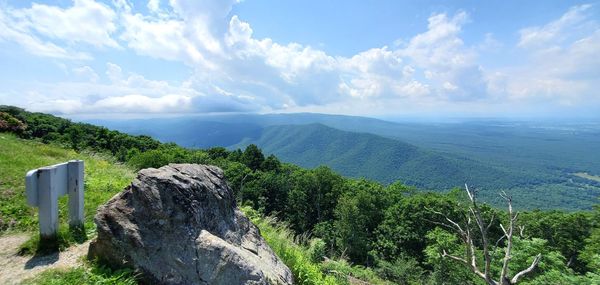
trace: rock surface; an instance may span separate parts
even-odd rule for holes
[[[293,284],[292,275],[290,271],[268,246],[255,226],[237,209],[232,191],[225,182],[222,170],[213,166],[185,164],[172,164],[156,169],[142,169],[130,186],[99,208],[95,218],[98,234],[97,239],[91,243],[88,255],[91,258],[100,258],[113,264],[129,266],[140,272],[143,279],[150,284]]]

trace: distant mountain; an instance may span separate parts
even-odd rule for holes
[[[419,146],[424,149],[432,150],[452,156],[465,157],[498,167],[505,168],[509,171],[520,171],[530,176],[549,175],[556,175],[562,172],[588,172],[600,175],[600,123],[574,123],[562,122],[542,123],[481,120],[456,123],[398,123],[363,117],[306,113],[297,114],[237,115],[210,115],[186,117],[137,120],[95,120],[90,122],[133,134],[145,134],[150,135],[164,142],[175,142],[183,146],[203,148],[217,146],[231,147],[238,144],[244,139],[256,139],[265,127],[281,125],[302,125],[318,123],[344,131],[373,134]]]
[[[307,125],[293,125],[271,126],[265,128],[259,137],[253,139],[247,138],[235,147],[241,147],[253,143],[262,148],[264,152],[274,154],[282,160],[310,168],[322,165],[326,165],[346,176],[353,177],[364,177],[386,183],[390,183],[399,180],[407,184],[430,189],[446,189],[462,185],[466,182],[483,185],[490,180],[495,181],[494,177],[498,178],[512,176],[508,173],[466,158],[452,157],[429,151],[407,143],[371,134],[342,131],[320,124],[311,124]],[[521,177],[511,177],[513,181],[518,181]],[[515,185],[495,185],[507,188]]]
[[[399,124],[381,120],[363,117],[307,113],[296,113],[294,114],[268,114],[204,115],[170,118],[132,119],[118,120],[86,120],[86,122],[130,133],[151,135],[164,142],[174,142],[189,147],[231,146],[238,143],[246,137],[255,137],[262,128],[275,125],[302,125],[318,123],[343,130],[374,133],[393,133],[393,128]]]
[[[200,118],[168,118],[166,119],[160,119],[116,120],[92,120],[88,122],[131,134],[152,136],[162,142],[174,142],[184,147],[199,148],[206,148],[218,146],[230,146],[238,143],[243,139],[257,137],[263,128],[258,124],[239,122],[207,121]]]
[[[600,177],[600,122],[582,123],[556,122],[549,123],[483,120],[446,123],[405,122],[398,123],[363,117],[302,113],[297,114],[239,115],[211,115],[135,120],[94,120],[89,122],[133,134],[146,134],[165,142],[175,142],[183,146],[201,148],[220,146],[235,148],[254,143],[269,153],[274,153],[283,160],[307,167],[325,164],[349,177],[365,177],[388,183],[399,179],[408,184],[432,190],[443,190],[468,183],[482,189],[481,197],[489,201],[497,199],[499,191],[505,190],[515,195],[516,204],[543,208],[589,209],[600,195],[600,183],[575,174],[588,173]]]

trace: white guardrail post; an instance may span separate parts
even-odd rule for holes
[[[67,194],[69,195],[68,207],[69,211],[69,225],[72,227],[83,227],[84,219],[84,162],[81,160],[73,160],[68,162],[45,167],[29,171],[26,176],[26,188],[27,200],[29,205],[38,207],[39,211],[39,222],[40,234],[42,239],[55,239],[58,232],[59,221],[58,218],[58,198]]]
[[[84,164],[82,160],[75,161],[68,161],[68,183],[69,205],[69,225],[72,227],[82,227],[84,222]]]

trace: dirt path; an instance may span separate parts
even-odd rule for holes
[[[24,280],[35,276],[41,272],[50,269],[67,268],[74,267],[82,263],[81,257],[86,255],[89,245],[89,241],[82,244],[73,246],[62,252],[41,256],[21,256],[17,255],[18,249],[30,236],[26,234],[18,234],[16,235],[9,235],[0,237],[0,284],[18,284]]]

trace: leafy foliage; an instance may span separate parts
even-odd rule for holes
[[[346,284],[355,278],[375,284],[390,282],[405,284],[480,284],[464,267],[440,257],[442,248],[458,253],[464,250],[454,234],[437,227],[441,217],[431,210],[442,212],[456,220],[462,219],[466,210],[457,191],[442,193],[422,192],[398,182],[385,185],[370,180],[345,178],[324,165],[309,170],[283,162],[273,155],[267,156],[255,145],[232,151],[219,147],[204,150],[183,148],[171,143],[162,143],[146,136],[133,136],[87,124],[76,123],[49,115],[29,112],[13,107],[0,107],[0,111],[10,115],[27,126],[23,131],[12,131],[23,140],[10,133],[0,133],[0,230],[4,232],[13,230],[30,231],[36,228],[34,210],[25,205],[23,175],[27,170],[73,158],[83,158],[86,162],[86,229],[92,229],[91,218],[96,207],[125,186],[133,177],[133,169],[162,166],[169,163],[197,163],[217,165],[222,168],[239,204],[246,205],[246,211],[259,226],[263,235],[303,284]],[[523,280],[532,284],[541,284],[555,278],[563,283],[589,283],[598,280],[600,263],[598,259],[600,214],[590,212],[537,211],[524,212],[519,220],[520,226],[524,226],[523,237],[516,244],[514,252],[515,266],[530,262],[527,258],[540,251],[544,254],[538,270]],[[507,212],[482,205],[482,213],[487,220],[492,215],[506,220]],[[409,159],[412,154],[398,150],[381,154]],[[494,239],[501,235],[500,224],[491,223],[490,236]],[[331,155],[326,147],[315,145],[321,156]],[[438,166],[452,173],[453,168],[441,159]],[[278,223],[262,218],[259,213],[277,218]],[[72,276],[85,279],[84,272],[71,272]],[[367,160],[359,160],[354,163],[374,163]],[[499,253],[504,244],[498,243]],[[426,169],[430,173],[444,173]],[[423,154],[428,159],[433,157]]]
[[[27,127],[24,123],[9,114],[4,112],[0,112],[0,131],[8,131],[16,133],[22,133]]]
[[[284,161],[294,163],[304,167],[314,167],[323,164],[348,177],[373,179],[385,184],[400,180],[406,184],[437,191],[443,191],[467,182],[482,189],[481,200],[499,206],[496,193],[502,189],[516,198],[515,207],[522,209],[541,209],[590,210],[600,193],[600,182],[575,176],[579,172],[600,176],[600,125],[596,122],[553,121],[549,122],[498,121],[490,120],[439,122],[411,122],[397,123],[369,118],[308,113],[299,114],[235,115],[196,116],[185,118],[100,121],[102,125],[135,134],[146,134],[165,142],[172,141],[187,147],[206,147],[221,146],[237,148],[253,143],[263,149],[266,154],[274,154]]]

